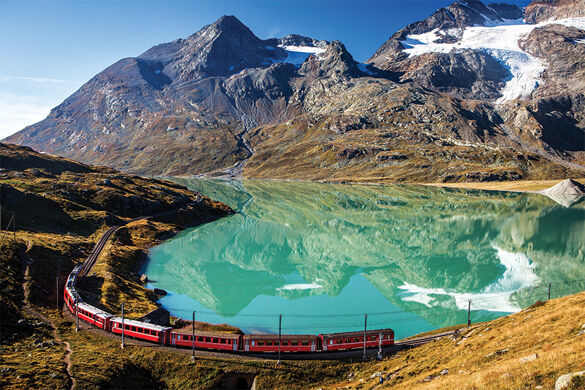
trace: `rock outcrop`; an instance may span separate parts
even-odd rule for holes
[[[574,17],[585,17],[585,3],[581,0],[534,0],[526,7],[525,14],[525,20],[529,23],[538,23],[550,20],[555,20]]]

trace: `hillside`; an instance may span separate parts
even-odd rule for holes
[[[94,164],[107,165],[127,172],[154,175],[195,175],[339,181],[394,182],[446,182],[550,179],[581,176],[585,166],[585,87],[583,83],[585,20],[579,0],[566,0],[561,3],[535,0],[525,11],[513,5],[483,3],[477,0],[460,0],[420,21],[410,24],[394,34],[365,63],[357,63],[341,41],[327,42],[297,35],[262,40],[234,16],[224,16],[189,37],[157,45],[137,57],[121,59],[91,79],[41,121],[9,137],[9,141]]]
[[[585,363],[581,357],[585,346],[585,292],[575,295],[546,302],[539,302],[521,312],[473,327],[470,331],[462,331],[459,337],[451,337],[436,341],[409,351],[401,352],[380,362],[355,365],[345,379],[322,389],[370,389],[384,387],[396,389],[530,389],[552,389],[561,375],[585,371]],[[566,380],[570,384],[564,389],[581,389],[585,387],[585,372],[582,376]],[[379,374],[387,378],[383,386],[379,385]]]
[[[170,182],[123,174],[112,169],[85,165],[63,158],[37,153],[30,148],[0,143],[0,196],[1,214],[0,249],[0,301],[2,337],[12,338],[10,329],[17,327],[23,304],[28,304],[54,307],[57,297],[56,278],[62,288],[70,270],[88,255],[99,235],[110,226],[124,223],[141,216],[155,215],[160,217],[135,222],[130,226],[126,241],[133,245],[135,259],[141,259],[139,248],[151,245],[187,226],[198,224],[221,217],[233,211],[227,206],[201,195],[201,202],[195,202],[198,196],[184,187]],[[134,287],[104,283],[101,287],[113,294],[120,294],[124,291],[142,292],[142,299],[149,297],[152,306],[156,297],[140,286],[135,271],[127,266],[108,269],[110,278],[122,280]],[[168,213],[174,218],[168,222]]]

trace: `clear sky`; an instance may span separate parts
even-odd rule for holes
[[[52,0],[0,0],[0,139],[44,118],[52,108],[60,103],[98,72],[121,58],[139,55],[153,45],[186,37],[225,14],[235,15],[259,37],[263,39],[295,33],[319,39],[342,41],[356,60],[365,62],[392,33],[412,22],[423,19],[438,8],[450,4],[454,0],[390,0],[368,1],[332,0],[308,1],[276,0],[272,1],[130,0]],[[529,0],[502,0],[525,7]]]

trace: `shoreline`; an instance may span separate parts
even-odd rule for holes
[[[551,187],[567,179],[552,179],[550,180],[525,180],[517,181],[495,182],[474,182],[452,183],[418,183],[421,185],[435,187],[457,188],[464,189],[494,191],[521,192],[538,192]],[[585,184],[585,178],[575,178],[574,180],[582,184]]]
[[[279,181],[305,183],[332,184],[355,185],[381,186],[392,185],[411,185],[437,187],[453,188],[475,190],[497,191],[518,192],[537,192],[553,186],[567,179],[572,179],[584,185],[585,185],[585,177],[575,178],[547,179],[510,181],[478,182],[437,183],[429,182],[424,183],[418,182],[399,182],[347,181],[314,180],[294,179],[265,178],[231,177],[214,177],[192,176],[178,175],[180,176],[161,176],[161,178],[172,181],[172,178],[189,179],[226,181],[235,180],[242,181],[246,180],[269,181]]]

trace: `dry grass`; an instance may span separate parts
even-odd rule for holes
[[[54,342],[53,331],[36,319],[24,315],[30,325],[20,327],[15,340],[10,342],[4,342],[0,350],[0,367],[3,371],[0,375],[0,389],[64,389],[69,387],[69,381],[66,371],[66,366],[64,362],[65,352],[63,345],[59,344],[40,346],[39,342]]]
[[[389,386],[398,389],[532,389],[539,385],[551,389],[560,375],[585,369],[584,353],[585,349],[585,335],[578,335],[585,325],[585,292],[579,294],[550,301],[542,305],[535,305],[516,314],[485,323],[467,333],[462,332],[463,338],[456,340],[446,338],[409,351],[401,352],[380,362],[356,365],[353,372],[358,373],[353,381],[342,381],[328,388],[369,389]],[[371,373],[380,372],[391,373],[392,378],[380,386],[377,378],[370,379]],[[524,362],[519,360],[534,354],[538,356],[535,360]],[[438,375],[447,368],[448,374]],[[435,378],[424,381],[430,376]]]

